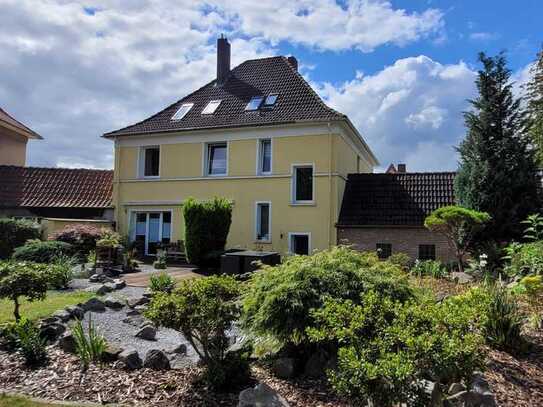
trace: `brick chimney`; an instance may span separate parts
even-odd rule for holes
[[[297,59],[293,56],[288,56],[287,59],[288,62],[297,72],[298,68],[298,63]]]
[[[408,172],[406,170],[406,164],[402,163],[398,163],[397,166],[397,173],[404,173]]]
[[[225,83],[228,76],[230,72],[230,57],[231,53],[230,49],[230,45],[227,39],[221,33],[221,37],[217,39],[217,85],[221,86]]]

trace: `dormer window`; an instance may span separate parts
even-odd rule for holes
[[[256,97],[252,97],[248,104],[246,105],[245,110],[247,111],[251,111],[258,110],[264,98],[265,97],[259,96],[254,96]]]
[[[182,119],[190,110],[194,105],[194,103],[184,103],[171,118],[172,121],[178,121]]]
[[[206,115],[208,114],[212,114],[216,111],[219,106],[221,102],[221,100],[211,100],[202,111],[202,114]]]
[[[270,108],[274,106],[278,98],[278,94],[276,93],[270,93],[266,98],[264,102],[264,107]]]

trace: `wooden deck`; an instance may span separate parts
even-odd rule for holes
[[[189,266],[169,266],[164,270],[155,270],[151,265],[142,264],[140,267],[142,271],[130,274],[124,274],[122,277],[128,286],[142,287],[146,287],[149,285],[150,277],[155,274],[164,271],[173,278],[178,281],[191,278],[201,278],[203,276],[194,272],[195,267]]]

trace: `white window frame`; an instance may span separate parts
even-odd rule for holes
[[[160,220],[159,235],[162,240],[163,226],[163,212],[169,212],[171,221],[170,224],[170,242],[174,242],[173,238],[174,234],[174,210],[170,208],[165,209],[163,208],[157,208],[151,207],[149,208],[142,208],[128,209],[128,228],[127,232],[130,242],[135,241],[135,233],[136,231],[135,226],[135,222],[132,226],[132,217],[137,216],[137,213],[147,213],[160,212]],[[148,220],[148,214],[146,217],[146,229],[145,233],[146,239],[144,251],[145,251],[144,255],[148,255],[148,244],[147,240],[149,223]]]
[[[297,163],[291,165],[291,205],[315,205],[315,167],[314,163]],[[311,166],[313,175],[312,178],[312,200],[296,200],[296,168],[307,168]]]
[[[273,172],[273,138],[261,138],[257,140],[257,145],[256,168],[256,175],[271,175]],[[262,148],[262,141],[270,141],[270,153],[271,151],[270,160],[270,171],[265,171],[267,172],[262,171],[263,157]]]
[[[218,99],[214,100],[210,100],[208,103],[204,108],[201,113],[203,115],[213,115],[217,110],[220,106],[222,102],[222,100]],[[206,108],[207,110],[212,104],[216,104],[215,108],[210,112],[206,112]]]
[[[183,119],[190,111],[194,106],[194,103],[183,103],[177,110],[171,118],[170,120],[173,121],[179,121]],[[185,113],[180,117],[175,118],[177,117],[176,116],[182,108],[187,107],[187,109]]]
[[[300,235],[304,236],[308,236],[308,254],[309,256],[312,252],[312,245],[311,232],[289,232],[288,235],[288,249],[290,254],[295,254],[293,250],[293,237],[296,236]]]
[[[271,243],[272,239],[272,201],[255,201],[255,221],[254,234],[255,242],[262,243]],[[268,239],[258,239],[260,222],[259,217],[259,206],[263,204],[267,204],[269,208],[268,231]]]
[[[210,177],[223,177],[228,176],[229,170],[229,142],[225,141],[214,142],[204,143],[203,146],[204,151],[203,152],[204,159],[203,162],[203,176]],[[223,174],[210,174],[209,171],[210,166],[209,157],[209,150],[212,145],[226,145],[226,172]]]
[[[160,178],[162,159],[162,150],[160,145],[151,145],[145,146],[140,147],[139,152],[139,156],[137,162],[137,170],[138,178],[143,179],[155,179]],[[158,175],[146,176],[145,173],[145,160],[146,150],[154,149],[159,148],[159,156]]]

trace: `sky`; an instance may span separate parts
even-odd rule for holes
[[[232,44],[232,67],[248,59],[277,55],[294,55],[298,59],[301,73],[330,106],[348,115],[380,161],[377,171],[382,171],[391,163],[406,163],[409,171],[455,170],[458,159],[455,148],[465,135],[462,112],[469,109],[468,100],[476,95],[474,81],[478,68],[477,55],[481,50],[492,56],[505,49],[518,96],[522,94],[521,85],[530,78],[529,69],[543,41],[540,19],[543,14],[543,0],[498,1],[494,0],[395,0],[312,0],[292,1],[213,0],[197,2],[185,0],[0,0],[0,106],[43,136],[45,140],[28,142],[27,163],[32,166],[104,168],[113,167],[113,143],[100,137],[104,133],[143,120],[213,79],[216,73],[216,38],[223,32]]]

